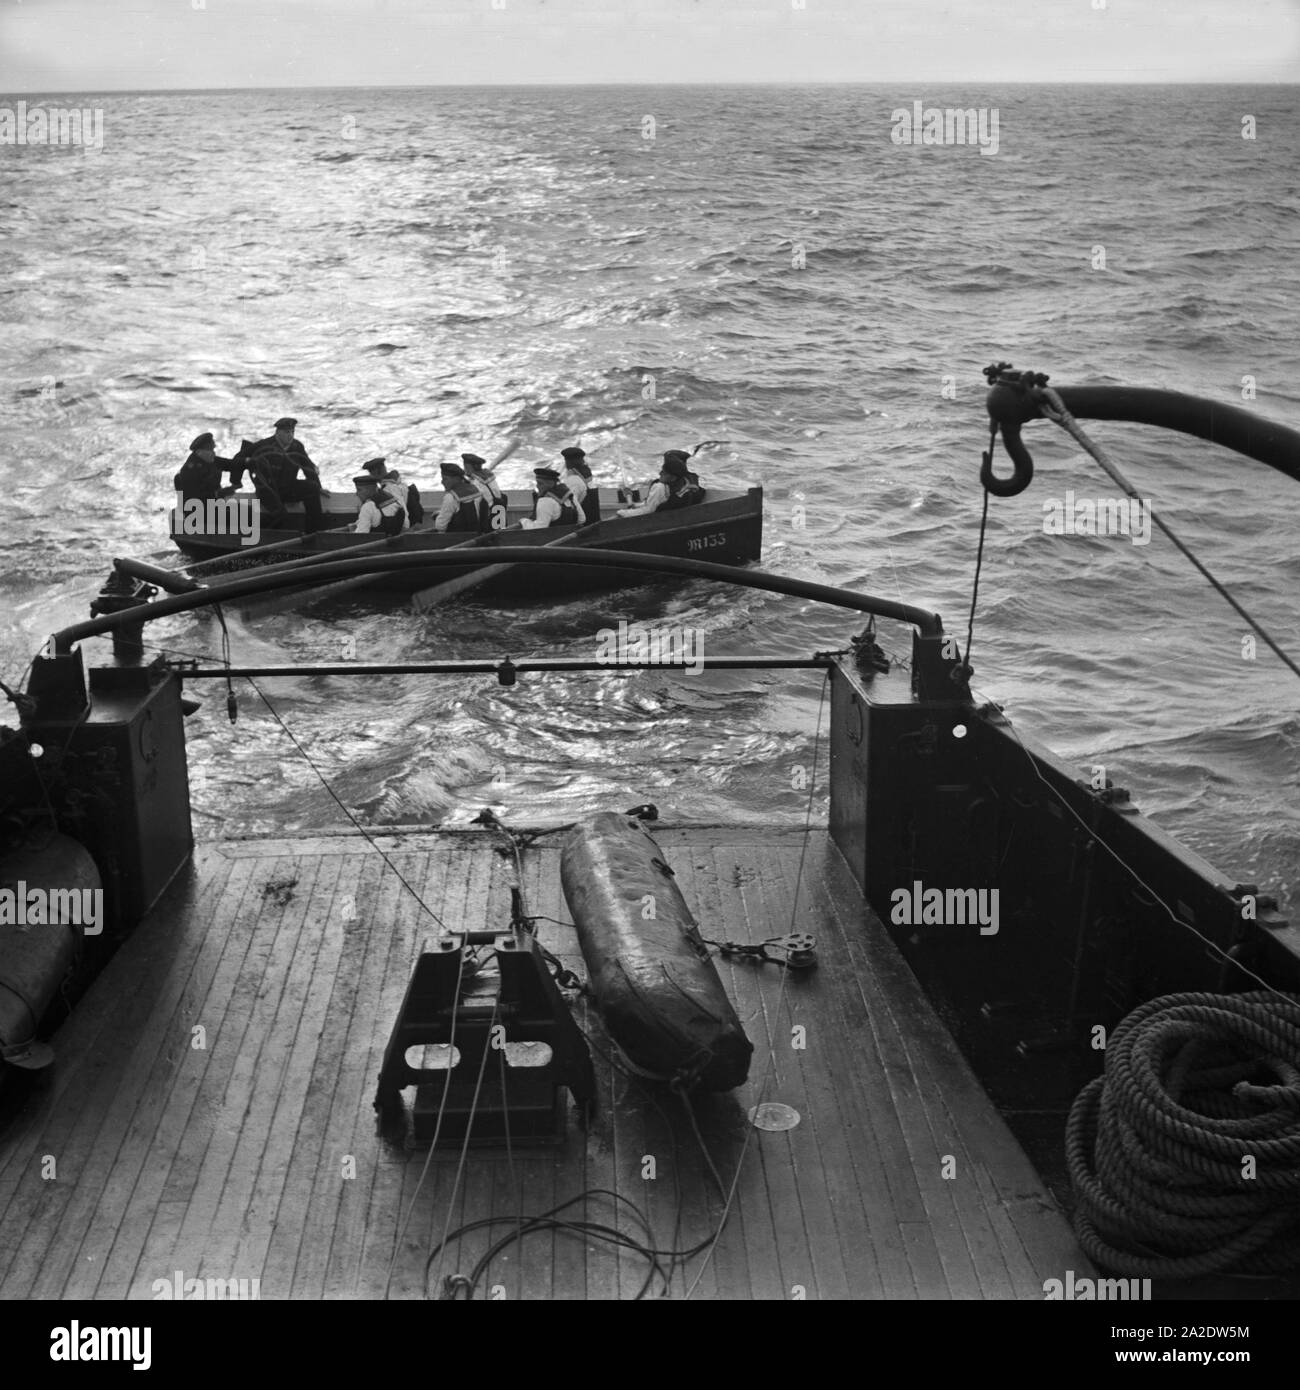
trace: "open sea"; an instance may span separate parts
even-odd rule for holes
[[[381,453],[435,498],[438,462],[522,441],[500,476],[518,488],[565,444],[582,443],[600,483],[651,477],[663,449],[710,442],[695,458],[705,486],[765,486],[765,568],[936,608],[964,642],[981,507],[977,470],[987,435],[982,368],[997,359],[1051,373],[1055,385],[1105,381],[1188,390],[1238,404],[1250,378],[1260,414],[1300,427],[1300,87],[826,87],[306,90],[49,96],[46,103],[103,110],[102,150],[0,145],[0,460],[9,520],[0,533],[0,674],[12,686],[50,631],[82,618],[116,554],[174,558],[165,530],[172,478],[196,433],[213,430],[225,455],[287,413],[330,486],[343,489],[361,461]],[[189,728],[197,832],[343,826],[343,814],[320,779],[365,823],[465,823],[487,804],[512,823],[540,824],[653,799],[666,819],[802,821],[809,801],[792,769],[813,763],[821,679],[814,673],[651,673],[520,679],[272,679],[259,684],[306,758],[246,684],[233,728],[213,682]],[[1044,535],[1043,501],[1115,496],[1115,488],[1073,442],[1044,422],[1027,431],[1038,472],[1027,494],[992,503],[972,655],[978,692],[1085,773],[1096,762],[1155,820],[1239,880],[1291,895],[1300,884],[1300,684],[1265,648],[1243,655],[1244,625],[1165,540]],[[596,655],[596,630],[632,618],[701,628],[707,654],[803,654],[844,645],[860,624],[842,610],[699,582],[507,612],[468,599],[420,617],[386,597],[229,624],[235,661],[387,660],[536,653]],[[1293,656],[1300,656],[1300,549],[1296,484],[1265,467],[1178,435],[1084,422],[1154,506]],[[999,149],[894,144],[890,112],[913,105],[996,109]],[[156,623],[145,635],[170,653],[219,655],[220,630],[206,614]],[[884,648],[906,657],[908,630],[882,623]]]

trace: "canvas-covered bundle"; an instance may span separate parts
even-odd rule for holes
[[[618,813],[601,813],[576,825],[565,839],[562,855],[562,885],[578,934],[593,991],[605,1025],[630,1062],[643,1071],[665,1079],[679,1078],[704,1090],[723,1091],[739,1086],[746,1078],[753,1049],[730,1002],[697,927],[656,841],[639,821]]]

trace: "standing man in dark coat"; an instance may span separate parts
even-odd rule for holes
[[[213,433],[205,432],[191,442],[189,457],[174,477],[174,488],[187,501],[191,499],[208,500],[230,495],[237,487],[224,488],[220,485],[222,472],[229,473],[234,483],[236,467],[231,460],[216,456]],[[242,468],[238,471],[242,477]]]
[[[306,515],[305,531],[312,532],[324,528],[321,503],[322,489],[317,467],[308,456],[304,447],[294,436],[297,420],[290,416],[276,420],[273,435],[250,445],[246,443],[235,460],[240,478],[245,466],[252,474],[258,495],[269,514],[267,524],[275,526],[285,521],[285,502],[302,501]],[[302,479],[297,478],[300,469],[303,475]]]

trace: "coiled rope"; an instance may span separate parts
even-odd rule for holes
[[[1218,1273],[1280,1274],[1300,1268],[1300,996],[1265,990],[1236,995],[1189,993],[1159,997],[1133,1011],[1118,1025],[1106,1048],[1104,1073],[1082,1089],[1071,1110],[1066,1132],[1066,1156],[1077,1204],[1073,1222],[1082,1248],[1095,1262],[1122,1275],[1179,1279]]]

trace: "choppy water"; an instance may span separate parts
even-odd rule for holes
[[[113,553],[159,553],[171,475],[202,428],[232,447],[285,413],[336,484],[376,452],[431,483],[440,459],[523,440],[504,477],[520,486],[533,462],[578,439],[603,481],[651,475],[661,449],[723,439],[699,455],[706,484],[764,483],[767,567],[935,606],[963,634],[977,539],[984,364],[1003,357],[1069,382],[1107,379],[1239,398],[1243,376],[1257,379],[1261,413],[1300,426],[1297,333],[1300,105],[1294,88],[832,88],[341,90],[56,98],[105,110],[102,152],[0,146],[0,217],[8,269],[0,293],[0,389],[6,490],[0,664],[11,683],[49,630],[83,616]],[[1300,686],[1267,652],[1242,660],[1242,626],[1166,543],[1042,535],[1043,499],[1114,491],[1076,447],[1036,425],[1039,477],[1030,493],[994,505],[974,651],[978,686],[1030,733],[1080,765],[1098,761],[1158,820],[1233,874],[1287,889],[1300,875]],[[676,817],[802,817],[788,770],[811,755],[817,678],[735,674],[494,681],[280,679],[263,688],[345,802],[372,821],[465,820],[486,803],[533,822],[652,797]],[[789,599],[699,585],[507,614],[470,602],[422,618],[376,601],[233,626],[235,657],[261,661],[356,656],[593,652],[593,631],[626,615],[701,626],[710,652],[794,653],[842,644],[855,626],[845,615]],[[1095,426],[1132,478],[1293,653],[1300,652],[1300,554],[1291,481],[1210,447],[1122,426]],[[205,824],[264,827],[338,824],[340,812],[250,691],[233,731],[212,688],[206,713],[190,723],[196,802]],[[892,144],[890,110],[924,104],[998,108],[999,152]],[[171,650],[216,653],[212,619],[187,617],[151,630]],[[905,653],[906,633],[885,624],[885,647]],[[1258,139],[1240,138],[1244,114],[1257,117]]]

